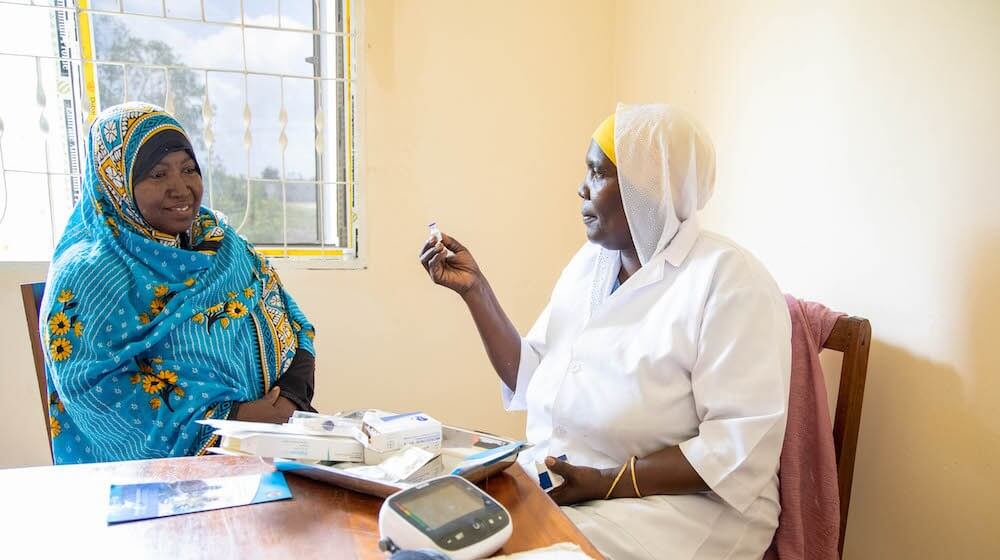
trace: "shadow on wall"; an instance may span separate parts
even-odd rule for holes
[[[985,236],[985,240],[973,254],[969,264],[969,289],[965,291],[964,309],[968,320],[963,338],[966,342],[965,352],[969,359],[969,370],[967,374],[967,393],[981,422],[985,423],[991,438],[981,443],[991,445],[992,449],[1000,448],[1000,417],[996,410],[1000,401],[1000,320],[1000,232]],[[1000,480],[1000,473],[995,471],[1000,465],[995,460],[992,464],[994,471],[994,481]]]
[[[1000,450],[996,432],[990,430],[977,406],[981,398],[996,403],[996,381],[991,379],[993,394],[967,397],[963,379],[954,367],[920,357],[898,347],[873,339],[871,352],[844,558],[971,558],[1000,557],[1000,547],[990,552],[974,548],[977,543],[963,538],[967,534],[989,534],[996,531],[995,519],[982,517],[1000,501],[1000,490],[995,469]],[[852,541],[866,543],[864,553],[851,547]],[[975,379],[991,376],[991,371],[981,370],[974,372]],[[893,442],[884,449],[866,442]],[[910,510],[904,517],[898,513],[901,509]],[[905,550],[899,550],[899,543],[908,543]]]

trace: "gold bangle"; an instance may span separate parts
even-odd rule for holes
[[[635,464],[637,460],[637,457],[633,455],[630,460],[630,465],[632,484],[637,497],[642,498],[643,497],[640,492],[638,487],[636,474],[635,469]]]
[[[628,466],[628,463],[624,463],[619,471],[612,484],[606,494],[604,498],[606,501],[610,497],[612,492],[620,480],[623,474]]]

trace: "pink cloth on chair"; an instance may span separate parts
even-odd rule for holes
[[[778,560],[829,560],[838,558],[840,511],[836,459],[825,382],[818,355],[839,317],[844,315],[817,303],[803,301],[786,294],[792,325],[792,365],[786,430],[780,460],[779,482],[781,511],[772,549],[776,549]]]

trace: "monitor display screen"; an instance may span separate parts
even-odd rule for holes
[[[398,500],[397,504],[407,512],[415,520],[426,526],[428,530],[435,530],[451,521],[483,508],[483,500],[476,496],[453,484],[445,484],[435,487],[433,491],[421,493],[405,499]]]

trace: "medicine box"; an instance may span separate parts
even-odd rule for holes
[[[223,435],[221,445],[222,449],[266,457],[278,457],[292,459],[302,459],[322,461],[353,462],[362,462],[364,457],[364,445],[355,439],[344,437],[332,437],[269,433],[252,433],[248,432]]]
[[[440,422],[421,412],[416,412],[401,414],[394,414],[377,411],[369,411],[364,414],[362,426],[362,431],[368,439],[368,448],[376,453],[382,453],[399,450],[408,445],[421,448],[436,454],[441,450],[442,427]]]

